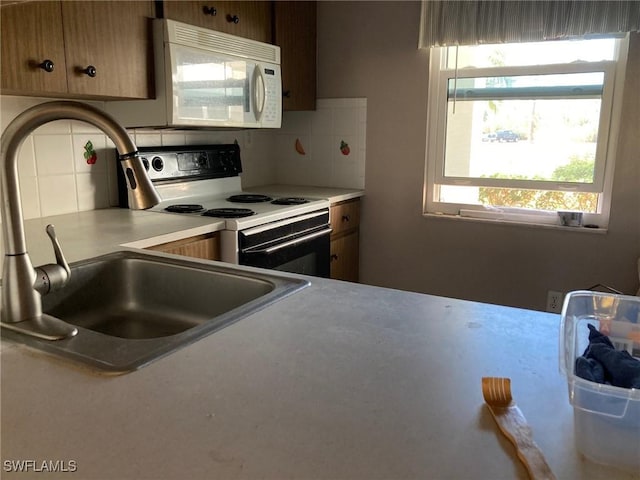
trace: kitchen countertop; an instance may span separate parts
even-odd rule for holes
[[[209,217],[172,215],[146,211],[135,211],[118,208],[109,208],[28,220],[24,223],[29,255],[35,266],[52,262],[54,258],[50,241],[45,232],[46,225],[50,223],[55,226],[57,236],[68,262],[84,259],[122,249],[120,246],[129,243],[141,248],[221,230],[225,224],[224,220],[217,220]]]
[[[536,439],[558,479],[635,478],[631,474],[587,461],[575,450],[572,412],[565,381],[558,369],[559,315],[451,299],[310,277],[312,285],[134,373],[108,377],[13,343],[2,341],[1,440],[2,478],[40,478],[32,467],[30,474],[8,472],[7,461],[61,461],[64,467],[74,466],[80,479],[286,478],[299,479],[493,479],[528,478],[510,443],[502,436],[482,400],[481,376],[510,376],[514,397],[530,424]],[[160,216],[172,226],[156,224],[159,214],[112,209],[30,221],[27,230],[30,252],[36,264],[51,260],[49,241],[33,241],[34,228],[54,220],[71,261],[119,249],[118,245],[153,235],[166,235],[176,228],[203,229],[195,217]],[[69,472],[47,477],[69,478]]]

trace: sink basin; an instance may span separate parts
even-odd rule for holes
[[[28,337],[3,328],[3,335],[42,350],[69,358],[112,373],[122,373],[134,370],[237,321],[246,316],[308,285],[308,281],[279,273],[247,271],[239,268],[190,259],[165,256],[161,254],[123,251],[71,264],[71,280],[61,290],[43,296],[43,312],[78,327],[78,335],[65,340],[49,341]]]

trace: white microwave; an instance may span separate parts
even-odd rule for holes
[[[154,128],[195,128],[218,127],[253,128],[280,128],[282,116],[282,94],[280,60],[280,47],[166,19],[157,19],[153,22],[156,99],[145,100],[107,101],[105,109],[125,127]]]

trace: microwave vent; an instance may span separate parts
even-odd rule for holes
[[[187,46],[209,50],[230,55],[243,57],[276,64],[280,64],[280,48],[277,46],[198,27],[168,20],[166,20],[167,24],[168,42],[175,43]]]

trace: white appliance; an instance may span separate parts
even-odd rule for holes
[[[162,198],[161,203],[147,211],[175,215],[195,215],[208,217],[214,223],[225,222],[221,232],[221,258],[226,262],[316,276],[328,277],[330,273],[330,203],[328,199],[292,197],[280,197],[242,191],[240,174],[242,170],[239,145],[235,144],[217,144],[211,145],[144,147],[139,148],[142,161],[154,186]],[[127,191],[124,176],[120,168],[118,176],[120,206],[127,207]]]
[[[105,109],[125,127],[172,128],[222,127],[259,128],[280,128],[282,115],[282,94],[280,60],[280,47],[166,19],[153,20],[156,98],[151,100],[107,101]]]

